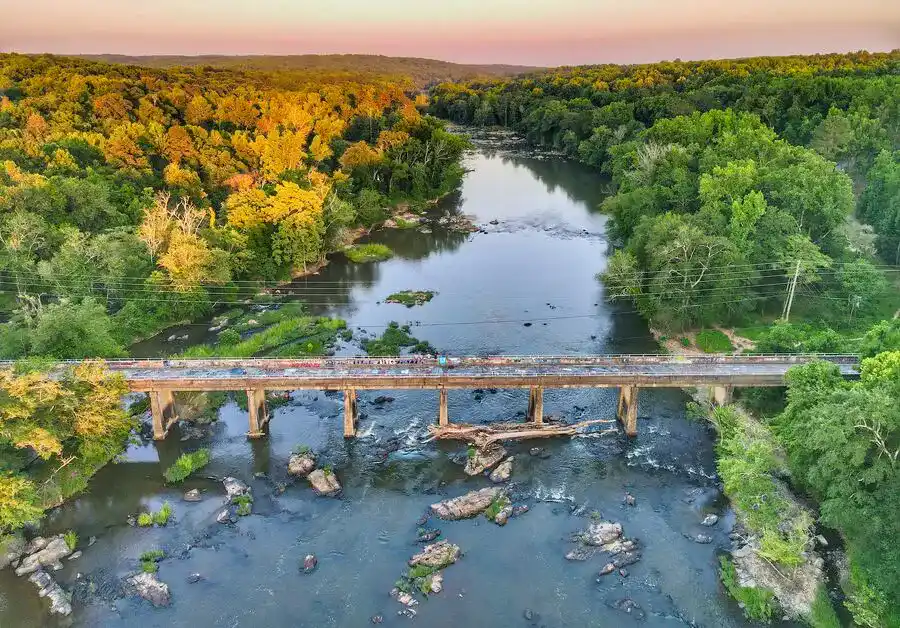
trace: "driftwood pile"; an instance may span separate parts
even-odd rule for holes
[[[615,424],[616,419],[595,419],[572,424],[564,424],[546,423],[542,424],[504,423],[492,423],[488,425],[477,425],[453,424],[442,426],[431,425],[429,429],[431,435],[429,440],[439,439],[464,440],[472,443],[479,449],[484,449],[493,444],[501,441],[577,435],[592,425],[605,424]],[[618,428],[613,427],[600,431],[601,435],[618,433]]]

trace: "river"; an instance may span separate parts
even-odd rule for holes
[[[419,603],[415,620],[396,616],[400,606],[387,595],[415,550],[416,521],[432,502],[489,484],[486,478],[467,478],[459,463],[464,447],[423,442],[427,425],[438,415],[435,391],[369,391],[360,394],[360,438],[343,440],[341,399],[321,393],[294,392],[291,403],[274,411],[269,438],[250,443],[245,437],[246,415],[231,401],[202,440],[181,441],[176,430],[165,442],[131,446],[124,462],[106,467],[94,478],[87,493],[47,516],[44,533],[75,529],[85,553],[54,576],[75,595],[73,616],[51,620],[30,582],[0,571],[0,626],[200,627],[205,626],[366,626],[373,615],[384,615],[384,625],[495,626],[746,625],[739,611],[717,582],[717,554],[728,547],[732,516],[720,496],[714,476],[713,439],[708,427],[684,417],[685,394],[677,390],[644,390],[640,396],[638,437],[630,440],[619,434],[540,443],[550,457],[529,456],[530,443],[513,447],[515,494],[532,509],[501,528],[483,519],[434,523],[465,555],[444,573],[444,592]],[[442,209],[471,215],[487,234],[385,230],[371,238],[393,247],[397,257],[377,264],[350,265],[339,254],[317,275],[292,286],[316,313],[344,317],[355,333],[379,333],[390,320],[413,323],[413,334],[450,354],[577,354],[655,351],[645,323],[626,306],[609,305],[595,276],[607,259],[606,218],[595,209],[604,195],[595,173],[559,158],[528,154],[506,135],[479,134],[460,194],[444,200]],[[596,576],[605,559],[567,562],[571,534],[587,526],[592,510],[622,524],[626,536],[638,538],[643,558],[625,576]],[[220,482],[200,477],[178,488],[165,487],[160,474],[180,452],[208,445],[214,460],[200,475],[241,478],[254,488],[254,514],[229,527],[214,522],[225,496]],[[470,391],[450,391],[450,420],[469,422],[521,419],[527,405],[527,391],[502,391],[477,397]],[[345,487],[341,499],[316,498],[304,481],[291,483],[285,467],[292,448],[305,443],[334,468]],[[173,605],[161,610],[120,594],[121,580],[137,569],[141,551],[164,548],[158,576],[171,587]],[[576,419],[615,417],[616,390],[546,390],[544,414]],[[167,499],[175,507],[175,523],[161,529],[136,529],[125,524],[129,514],[158,507]],[[382,303],[387,294],[404,289],[436,290],[432,302],[414,309]],[[147,356],[174,349],[156,338],[136,348]],[[175,329],[190,336],[188,343],[206,339],[206,324]],[[305,576],[298,567],[307,553],[318,555],[318,570]],[[636,601],[642,610],[629,615],[615,607],[624,597]],[[204,489],[204,502],[183,503],[183,490]],[[705,529],[698,524],[707,511],[721,515],[719,525]],[[712,544],[697,544],[689,536],[710,533]],[[396,399],[379,407],[370,402],[383,393]],[[346,343],[338,353],[358,352],[358,344]],[[622,503],[626,491],[636,496],[633,507]],[[188,583],[191,573],[200,573],[202,581]]]

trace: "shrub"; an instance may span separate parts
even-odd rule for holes
[[[23,476],[8,473],[4,474],[0,473],[0,529],[16,529],[31,521],[39,519],[44,512],[38,503],[38,497],[36,489],[32,481]]]
[[[63,534],[66,544],[70,551],[74,551],[77,545],[78,541],[78,535],[74,531],[70,530]]]
[[[165,526],[169,521],[173,513],[172,508],[169,502],[164,502],[160,510],[152,515],[153,523],[159,526]]]
[[[233,329],[226,329],[219,334],[218,341],[220,346],[231,346],[235,345],[241,341],[241,336],[239,332]]]
[[[201,449],[194,452],[184,454],[179,457],[174,464],[165,471],[164,476],[167,482],[172,483],[176,483],[181,482],[197,470],[207,465],[210,461],[210,453],[208,449]]]
[[[699,349],[706,353],[731,353],[734,349],[728,336],[719,330],[703,330],[696,335],[696,344]]]
[[[691,346],[691,342],[689,338],[687,337],[681,337],[680,340],[681,345],[686,348]]]
[[[731,560],[723,555],[720,559],[720,576],[723,584],[730,595],[737,601],[743,605],[743,610],[746,617],[751,620],[769,623],[777,611],[777,603],[772,592],[764,588],[752,587],[743,587],[738,584],[736,570]]]
[[[383,244],[369,243],[368,244],[354,245],[347,248],[344,252],[346,256],[351,262],[358,263],[364,263],[378,261],[382,261],[393,257],[394,253],[390,248]]]
[[[150,512],[139,513],[137,520],[137,525],[140,527],[151,527],[154,522],[153,516]]]

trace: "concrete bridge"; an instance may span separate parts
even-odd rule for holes
[[[822,355],[699,355],[515,356],[435,358],[422,356],[286,359],[228,359],[112,360],[107,363],[110,370],[124,376],[132,391],[149,393],[155,439],[164,439],[170,427],[177,419],[173,395],[177,391],[247,391],[250,438],[262,437],[269,418],[265,397],[266,390],[342,390],[344,394],[344,436],[355,437],[357,420],[357,390],[414,389],[433,389],[439,392],[438,424],[449,425],[448,389],[529,388],[528,420],[538,423],[543,421],[543,389],[548,388],[619,387],[618,417],[630,437],[637,433],[638,390],[647,387],[711,387],[711,398],[718,404],[729,403],[734,387],[770,387],[783,385],[785,373],[793,366],[823,359],[837,365],[846,377],[857,377],[857,355]]]

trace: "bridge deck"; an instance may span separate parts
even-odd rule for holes
[[[109,369],[124,375],[133,391],[146,391],[158,389],[185,390],[284,389],[347,389],[522,388],[541,386],[546,388],[638,386],[643,387],[675,387],[705,385],[750,386],[780,386],[788,368],[820,358],[837,364],[843,374],[851,377],[857,374],[858,357],[851,355],[782,355],[726,356],[614,355],[610,356],[578,356],[478,357],[450,358],[444,367],[434,358],[411,356],[383,358],[153,360],[114,360],[108,362]]]

